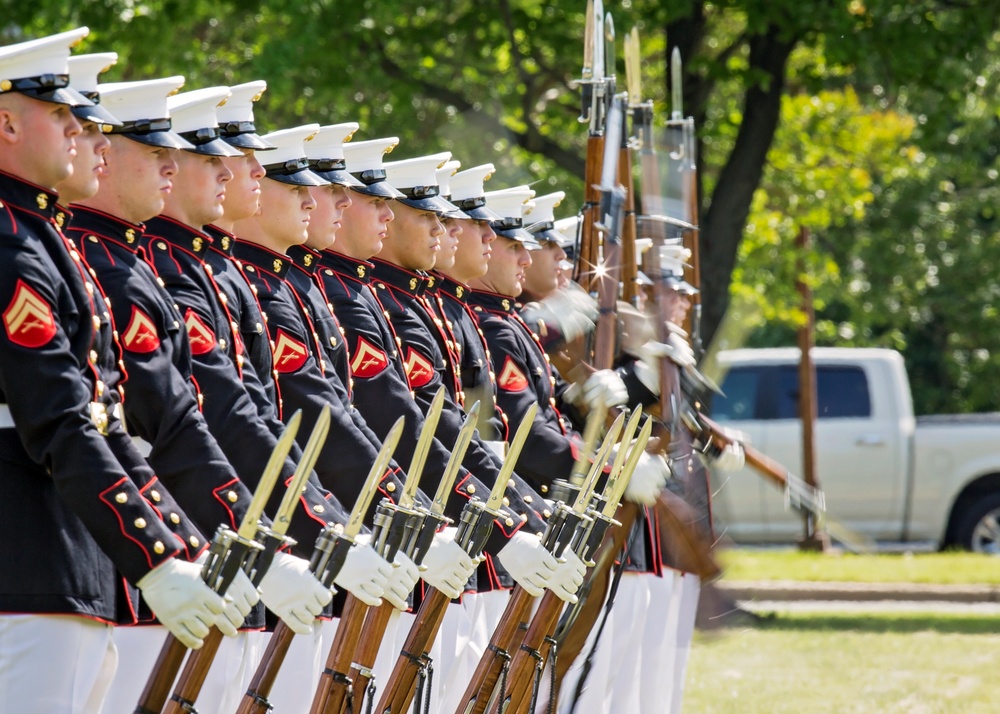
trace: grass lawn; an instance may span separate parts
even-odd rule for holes
[[[784,550],[767,550],[731,548],[720,551],[720,559],[725,567],[724,577],[734,580],[778,580],[839,581],[885,583],[898,582],[944,584],[1000,584],[1000,558],[994,556],[961,552],[906,554],[822,554]]]
[[[821,614],[781,614],[749,628],[697,634],[689,663],[684,701],[684,714],[828,714],[991,714],[1000,710],[1000,625],[998,618],[935,614],[875,615]]]

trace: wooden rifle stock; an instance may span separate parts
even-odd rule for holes
[[[351,684],[353,707],[353,712],[361,712],[366,692],[371,680],[371,670],[374,665],[387,628],[395,608],[389,602],[384,602],[379,608],[370,608],[365,621],[349,674]]]
[[[237,710],[237,714],[267,714],[271,708],[266,699],[272,690],[279,670],[286,656],[295,634],[283,621],[279,621],[275,628],[264,652],[260,663]]]
[[[423,661],[433,645],[446,613],[449,601],[446,595],[433,588],[428,588],[404,643],[403,648],[384,687],[376,709],[381,714],[403,714],[412,702],[416,689],[416,683]],[[361,712],[359,705],[360,700],[356,695],[354,712]]]
[[[622,290],[622,299],[635,306],[639,291],[637,279],[638,271],[636,249],[637,227],[634,190],[632,153],[629,147],[625,132],[623,132],[623,144],[620,150],[618,166],[618,181],[626,190],[624,219],[622,226],[621,270]]]
[[[188,649],[175,636],[168,634],[155,663],[151,674],[140,696],[139,702],[133,714],[160,714],[167,700]]]
[[[595,224],[599,222],[600,202],[600,193],[597,187],[600,183],[603,159],[604,139],[601,134],[592,134],[588,137],[584,181],[584,194],[585,202],[582,212],[579,253],[577,259],[574,280],[588,292],[592,292],[594,288],[594,273],[599,261],[599,248]]]
[[[192,651],[185,664],[173,693],[163,710],[163,714],[182,714],[192,710],[222,641],[223,635],[217,628],[213,627],[204,639],[204,644],[200,649]]]
[[[520,645],[522,628],[529,621],[531,606],[534,598],[520,586],[516,586],[511,593],[510,599],[485,651],[480,660],[458,707],[455,714],[484,714],[503,671],[505,664],[511,657],[511,650]]]
[[[506,696],[510,703],[504,710],[505,714],[528,714],[535,669],[545,662],[549,649],[549,641],[555,631],[564,604],[552,591],[546,591],[542,597],[521,644],[513,656],[508,677],[509,686]]]
[[[310,714],[338,714],[346,704],[349,683],[347,679],[355,649],[360,637],[369,607],[352,595],[347,595],[340,621],[323,670],[320,677],[318,688],[310,709]]]
[[[782,489],[788,486],[788,469],[748,444],[739,442],[744,452],[745,462]],[[707,429],[706,434],[718,448],[722,449],[738,440],[727,435],[722,427],[699,412],[698,419]]]

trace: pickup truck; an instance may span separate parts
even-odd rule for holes
[[[1000,554],[1000,413],[915,417],[903,357],[894,350],[859,348],[813,348],[817,377],[816,459],[819,484],[826,495],[827,515],[858,533],[876,541],[919,542]],[[757,449],[799,475],[802,471],[801,423],[798,417],[798,364],[800,352],[797,348],[743,349],[720,352],[717,357],[724,397],[715,396],[710,410],[714,420],[726,427],[743,433]],[[802,515],[785,509],[781,492],[747,468],[740,472],[713,475],[713,509],[717,532],[742,543],[791,543],[802,535]]]

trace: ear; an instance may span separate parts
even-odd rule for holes
[[[22,131],[22,127],[21,118],[18,112],[7,106],[0,104],[0,145],[10,145],[18,143],[20,139]]]

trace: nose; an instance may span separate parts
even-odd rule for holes
[[[219,163],[220,167],[219,178],[220,182],[224,183],[228,183],[232,179],[234,175],[230,169],[220,160]]]
[[[349,190],[345,189],[341,189],[338,193],[335,206],[341,210],[345,210],[351,206],[353,202],[350,196]]]
[[[165,159],[161,172],[163,176],[170,178],[177,174],[178,169],[178,165],[171,152],[166,152]]]
[[[250,164],[250,175],[252,179],[259,180],[265,176],[266,172],[262,165],[256,157],[253,156],[249,158]]]
[[[302,204],[302,210],[309,211],[316,209],[317,203],[311,192],[307,190]]]

